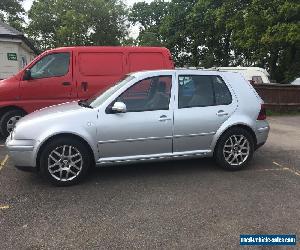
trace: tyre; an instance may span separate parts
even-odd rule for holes
[[[254,148],[254,139],[250,133],[246,129],[236,127],[229,130],[224,133],[220,138],[217,144],[214,156],[218,164],[223,168],[229,170],[239,170],[245,167],[251,160],[253,156]]]
[[[3,114],[3,115],[0,120],[0,132],[5,138],[8,137],[8,136],[13,129],[17,121],[22,118],[25,114],[23,111],[19,110],[10,110]]]
[[[40,158],[40,171],[43,177],[55,185],[60,186],[67,186],[75,184],[81,181],[86,174],[91,164],[90,155],[86,145],[78,140],[71,137],[61,137],[51,141],[46,145],[41,153]]]

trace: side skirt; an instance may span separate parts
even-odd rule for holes
[[[163,161],[181,159],[190,159],[195,158],[210,157],[213,155],[211,150],[203,150],[199,151],[191,151],[181,152],[167,153],[161,154],[143,155],[124,157],[112,157],[108,158],[100,159],[96,162],[96,165],[100,167],[102,166],[106,166],[118,164],[125,164],[143,162],[148,162]]]

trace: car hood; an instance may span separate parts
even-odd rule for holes
[[[78,134],[87,129],[95,129],[91,125],[96,118],[97,120],[97,110],[79,106],[77,102],[71,102],[54,106],[53,106],[36,111],[24,117],[18,121],[11,136],[15,139],[33,139],[44,138],[51,134],[72,132],[73,133]]]
[[[63,116],[66,117],[66,115],[71,114],[75,112],[79,112],[88,109],[81,106],[79,106],[77,102],[71,102],[69,103],[65,103],[56,105],[41,109],[23,117],[18,123],[21,122],[19,123],[30,121],[37,119],[43,120],[44,119],[51,119],[55,118],[55,119]]]

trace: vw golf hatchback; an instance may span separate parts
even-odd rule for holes
[[[18,122],[6,141],[6,145],[17,167],[24,169],[36,169],[51,182],[58,185],[68,185],[76,183],[81,180],[91,166],[98,166],[128,162],[133,162],[192,157],[214,157],[219,165],[228,170],[236,170],[244,168],[250,161],[255,150],[266,142],[269,131],[269,126],[266,118],[263,102],[251,85],[238,73],[202,70],[157,70],[132,73],[101,94],[86,100],[62,104],[42,109],[26,116]]]

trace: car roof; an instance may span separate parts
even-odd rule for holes
[[[232,72],[219,70],[205,69],[187,69],[183,68],[181,69],[176,69],[152,70],[147,70],[135,72],[130,73],[130,75],[137,77],[141,77],[146,75],[149,74],[157,74],[162,73],[166,74],[168,73],[172,74],[174,73],[191,75],[195,74],[206,75],[227,75],[236,74],[240,75],[240,73],[236,72]]]

